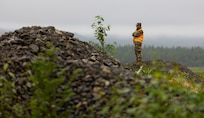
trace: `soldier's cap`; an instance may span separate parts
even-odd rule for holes
[[[135,25],[137,26],[137,25],[141,26],[143,24],[139,22]]]

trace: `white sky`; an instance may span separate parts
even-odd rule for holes
[[[111,24],[111,29],[110,34],[115,34],[119,36],[130,36],[135,29],[135,25],[137,22],[141,22],[146,36],[148,37],[155,36],[172,36],[195,37],[204,37],[204,0],[0,0],[0,28],[9,29],[18,29],[24,26],[30,26],[35,25],[42,26],[46,26],[50,25],[55,27],[60,30],[64,30],[72,32],[76,32],[80,34],[93,34],[93,30],[91,27],[96,15],[102,16],[105,20],[104,24],[106,25]]]

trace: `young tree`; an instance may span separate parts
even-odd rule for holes
[[[92,45],[96,46],[100,50],[106,53],[112,53],[113,55],[115,47],[114,45],[117,43],[111,44],[107,44],[106,46],[105,42],[105,38],[107,35],[107,31],[110,31],[110,25],[104,26],[103,24],[104,20],[105,19],[100,16],[95,16],[96,20],[95,18],[95,22],[90,26],[94,29],[95,34],[94,32],[96,38],[100,43],[100,45],[95,44],[92,42],[91,41]]]
[[[107,26],[107,27],[103,25],[104,19],[100,16],[95,16],[95,18],[96,18],[94,23],[91,25],[95,32],[94,34],[95,34],[96,39],[100,42],[101,48],[101,49],[104,53],[105,49],[105,43],[104,39],[106,35],[107,37],[107,31],[110,31],[110,25]]]

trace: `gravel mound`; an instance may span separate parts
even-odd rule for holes
[[[20,102],[28,100],[32,94],[32,87],[31,87],[27,77],[21,74],[26,71],[26,65],[33,59],[38,58],[38,53],[43,52],[47,49],[46,42],[52,42],[54,46],[58,48],[57,55],[57,60],[56,62],[62,70],[65,66],[69,68],[66,74],[66,79],[68,82],[74,70],[78,69],[82,69],[82,71],[79,75],[74,78],[72,85],[72,90],[75,94],[74,98],[66,102],[63,109],[76,104],[77,108],[71,112],[74,116],[78,116],[83,113],[89,112],[87,107],[93,104],[99,99],[104,96],[108,94],[111,87],[119,81],[125,81],[132,80],[134,75],[133,72],[126,69],[121,65],[119,61],[97,50],[87,43],[83,42],[76,38],[74,38],[74,34],[70,32],[60,31],[51,26],[47,27],[34,26],[30,27],[23,27],[13,32],[5,33],[0,37],[0,68],[3,68],[4,63],[12,62],[12,65],[9,66],[9,71],[14,73],[15,77],[11,77],[6,75],[0,70],[0,74],[6,76],[10,81],[14,81],[17,90],[18,98],[17,102]]]

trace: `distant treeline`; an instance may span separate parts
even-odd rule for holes
[[[142,55],[143,53],[143,59],[144,61],[151,60],[157,60],[172,61],[180,63],[189,67],[204,67],[204,49],[200,47],[193,47],[189,48],[183,47],[170,47],[172,48],[167,47],[163,47],[147,46],[143,46]],[[123,63],[125,63],[134,62],[135,60],[134,45],[128,45],[124,46],[120,46],[116,47],[116,51],[114,56]]]

